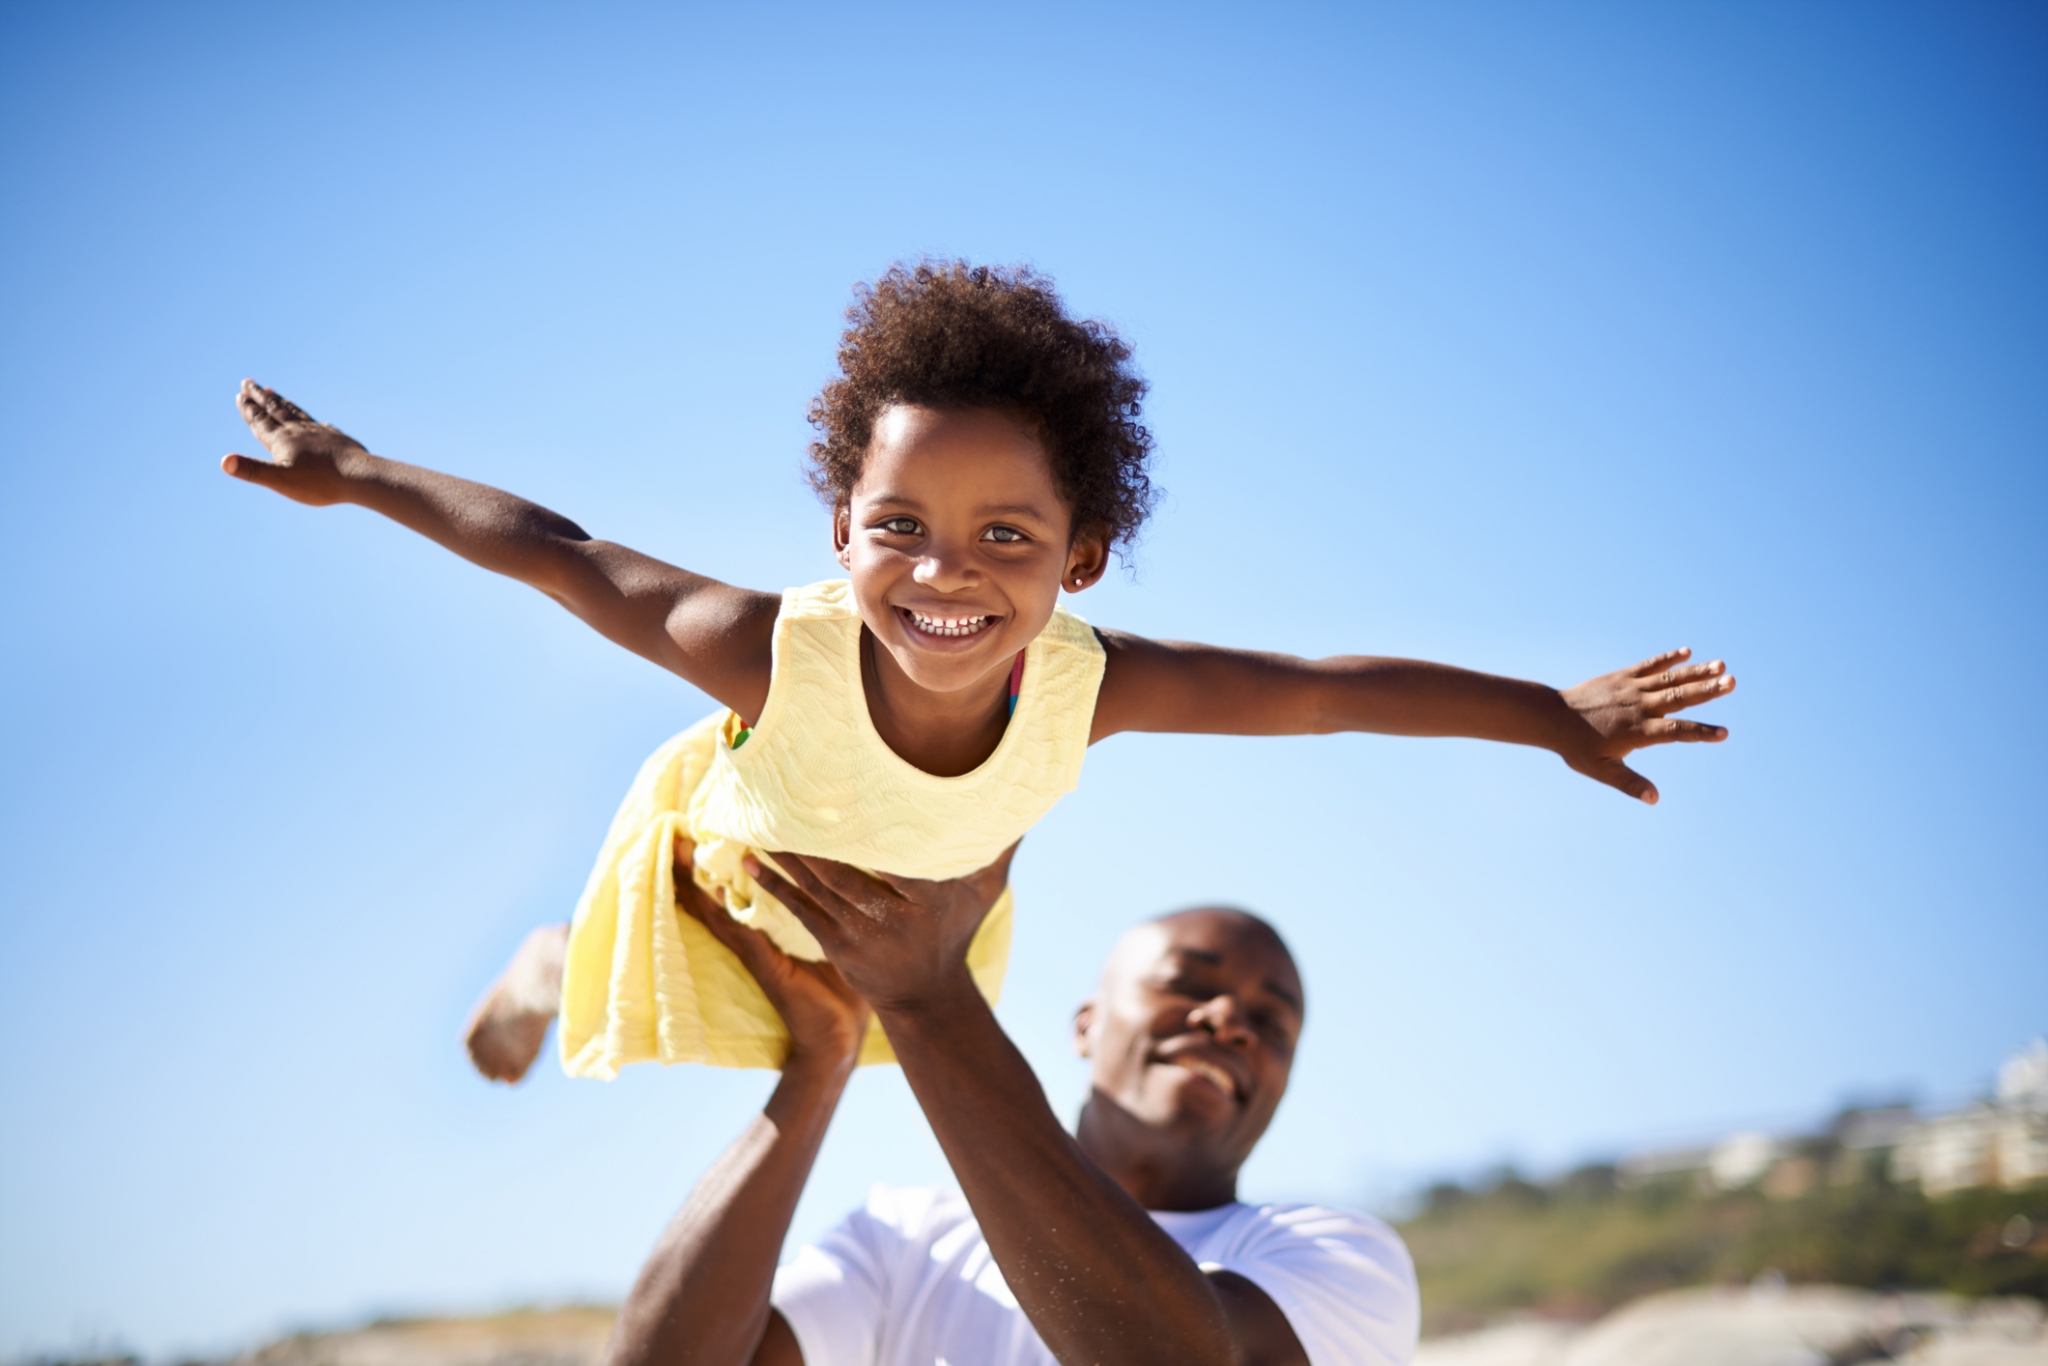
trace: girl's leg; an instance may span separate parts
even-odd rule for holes
[[[514,1084],[523,1078],[542,1049],[549,1028],[559,1012],[562,979],[569,925],[563,923],[536,928],[521,944],[503,973],[479,1001],[464,1032],[464,1041],[475,1068],[487,1079]]]

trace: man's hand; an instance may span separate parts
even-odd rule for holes
[[[1621,761],[1635,749],[1673,742],[1718,742],[1728,737],[1727,728],[1673,717],[1674,713],[1731,693],[1736,683],[1721,660],[1689,666],[1690,648],[1680,648],[1565,690],[1561,694],[1580,724],[1557,749],[1571,768],[1654,806],[1659,799],[1656,787]]]
[[[790,1053],[784,1062],[784,1070],[808,1063],[852,1069],[866,1030],[869,1008],[830,962],[812,963],[793,960],[759,931],[737,922],[687,875],[691,852],[688,841],[680,834],[675,841],[678,905],[739,958],[783,1020],[791,1035]]]
[[[853,991],[880,1010],[929,1000],[972,983],[964,962],[971,939],[1006,884],[1015,844],[986,868],[963,879],[941,882],[904,878],[879,878],[833,860],[779,853],[769,855],[787,874],[786,878],[750,855],[746,870],[810,930]]]
[[[349,468],[369,456],[363,445],[331,426],[317,422],[296,405],[251,380],[244,380],[236,399],[237,410],[272,457],[269,461],[229,453],[222,461],[223,471],[236,478],[271,489],[298,502],[321,507],[348,500]]]

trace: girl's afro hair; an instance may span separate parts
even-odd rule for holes
[[[879,417],[891,404],[906,403],[943,409],[987,407],[1013,413],[1034,425],[1049,455],[1056,486],[1071,510],[1075,535],[1097,535],[1125,554],[1158,496],[1145,468],[1155,440],[1139,419],[1147,384],[1130,366],[1131,349],[1103,322],[1070,318],[1048,279],[1026,266],[996,267],[930,260],[894,265],[875,282],[857,286],[838,354],[840,372],[811,403],[807,417],[821,436],[809,445],[810,483],[835,507],[849,501]]]

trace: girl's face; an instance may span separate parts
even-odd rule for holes
[[[1075,592],[1098,580],[1106,565],[1106,548],[1093,538],[1073,538],[1070,511],[1056,490],[1045,450],[1034,432],[1007,415],[988,409],[948,411],[900,404],[887,409],[877,423],[860,478],[834,518],[835,549],[850,576],[857,607],[874,638],[913,683],[935,692],[956,692],[998,671],[1007,676],[1014,656],[1039,634],[1051,617],[1061,587]]]

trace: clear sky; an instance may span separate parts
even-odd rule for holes
[[[1707,711],[1731,742],[1643,757],[1666,800],[1646,810],[1536,752],[1441,740],[1116,738],[1023,848],[1016,957],[1001,1014],[1066,1113],[1082,1094],[1066,1026],[1112,936],[1143,914],[1199,900],[1238,900],[1278,920],[1305,964],[1311,1016],[1293,1093],[1245,1179],[1248,1196],[1364,1199],[1506,1158],[1544,1169],[1647,1144],[1813,1120],[1847,1097],[1961,1098],[2048,1020],[2044,447],[2048,424],[2048,13],[2031,4],[113,6],[81,3],[0,9],[0,572],[8,589],[0,705],[0,1355],[124,1342],[154,1353],[211,1349],[357,1315],[619,1294],[662,1222],[767,1090],[766,1075],[638,1068],[610,1086],[544,1074],[516,1091],[477,1081],[456,1043],[467,1005],[529,926],[566,916],[637,761],[709,704],[539,599],[356,509],[310,511],[222,477],[220,454],[250,447],[230,395],[251,374],[387,453],[513,488],[611,538],[736,582],[771,589],[831,576],[824,514],[800,482],[805,402],[826,376],[851,285],[919,252],[1034,263],[1136,345],[1168,495],[1134,565],[1074,604],[1099,624],[1254,647],[1414,655],[1566,684],[1681,643],[1732,661],[1742,688]],[[942,1180],[944,1165],[897,1075],[875,1071],[853,1087],[797,1223],[815,1232],[877,1181]]]

